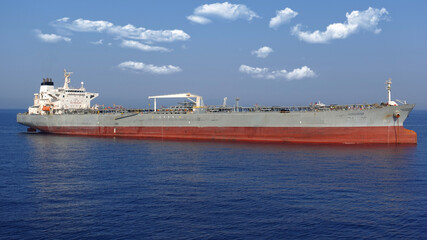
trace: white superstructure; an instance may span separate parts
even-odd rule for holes
[[[29,114],[60,114],[69,109],[87,109],[91,108],[90,102],[100,94],[87,92],[83,85],[85,83],[81,82],[81,88],[69,88],[70,78],[72,72],[67,72],[64,68],[64,86],[59,88],[54,88],[54,84],[51,78],[44,78],[41,84],[39,93],[34,93],[34,104],[28,110]]]

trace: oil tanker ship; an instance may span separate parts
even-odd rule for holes
[[[238,106],[238,98],[234,106],[227,106],[225,97],[223,104],[218,106],[209,106],[204,104],[201,96],[188,93],[153,96],[147,97],[153,101],[154,109],[126,109],[121,107],[107,108],[97,105],[91,107],[91,101],[99,95],[86,91],[82,82],[80,88],[73,88],[69,86],[71,73],[64,70],[64,87],[55,88],[52,79],[48,78],[43,79],[39,92],[34,94],[34,105],[29,107],[28,112],[17,114],[17,122],[24,125],[28,126],[28,131],[38,131],[56,134],[116,137],[179,139],[214,140],[242,141],[251,142],[304,143],[361,144],[417,144],[417,136],[415,132],[404,128],[403,123],[416,105],[400,101],[400,105],[391,100],[391,81],[387,80],[388,102],[377,104],[327,105],[318,103],[307,106],[281,106],[265,107],[261,106],[245,107]],[[184,99],[185,101],[177,106],[157,108],[157,100],[166,98]]]

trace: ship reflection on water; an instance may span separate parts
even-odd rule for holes
[[[129,168],[136,167],[145,169],[150,168],[155,172],[169,168],[170,174],[179,174],[203,176],[203,174],[213,175],[218,174],[223,176],[222,170],[232,167],[240,174],[247,173],[263,176],[268,176],[272,173],[284,176],[307,174],[316,174],[320,177],[328,177],[331,172],[335,177],[361,179],[375,178],[384,185],[388,177],[404,177],[405,170],[416,152],[417,145],[333,145],[278,144],[212,142],[145,140],[111,138],[74,137],[45,134],[26,134],[31,151],[32,163],[40,174],[51,175],[46,178],[51,181],[53,177],[58,177],[65,181],[90,179],[95,172],[122,170],[124,175]],[[108,170],[107,166],[114,167]]]
[[[62,232],[72,233],[93,226],[99,225],[116,227],[126,238],[175,236],[198,237],[201,232],[213,236],[232,236],[243,229],[249,234],[265,231],[266,237],[285,236],[296,237],[307,236],[306,230],[311,228],[311,236],[320,236],[326,231],[332,237],[349,236],[348,232],[357,228],[371,237],[384,236],[384,231],[394,231],[393,226],[400,224],[404,227],[418,223],[395,217],[409,214],[417,200],[416,187],[408,188],[409,183],[417,173],[413,165],[417,147],[413,145],[306,145],[284,144],[245,144],[239,143],[145,140],[75,137],[41,134],[26,134],[34,172],[31,176],[32,187],[38,201],[40,223],[56,228],[59,221]]]
[[[246,152],[246,154],[255,153],[260,155],[265,154],[280,158],[284,160],[293,157],[297,159],[308,157],[319,164],[330,156],[329,160],[334,160],[339,159],[348,161],[357,160],[361,162],[369,161],[380,164],[395,163],[403,159],[410,158],[416,152],[417,146],[409,144],[367,144],[353,145],[331,144],[304,144],[250,143],[193,141],[189,140],[180,141],[178,140],[135,139],[91,137],[67,136],[39,133],[35,134],[25,134],[28,141],[32,147],[33,155],[41,159],[49,158],[61,160],[74,159],[78,156],[83,162],[87,162],[91,156],[100,152],[111,151],[116,148],[126,151],[129,147],[132,149],[137,147],[139,151],[146,151],[154,153],[158,150],[167,151],[181,154],[187,154],[195,156],[208,152],[217,151],[226,154]]]

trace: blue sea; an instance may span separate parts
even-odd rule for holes
[[[413,111],[404,126],[418,132],[418,145],[311,145],[181,141],[143,140],[112,138],[78,137],[26,133],[26,127],[16,124],[16,114],[25,110],[0,110],[0,239],[7,239],[329,239],[333,238],[402,239],[427,239],[427,111]]]

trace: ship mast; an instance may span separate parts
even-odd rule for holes
[[[64,87],[62,88],[67,89],[69,88],[68,84],[70,83],[70,77],[72,73],[73,75],[73,72],[67,72],[65,68],[64,71],[64,80],[65,78],[64,83]]]
[[[392,102],[391,101],[391,82],[392,84],[391,79],[390,77],[387,82],[386,80],[387,87],[386,88],[388,92],[388,103]]]
[[[397,106],[398,104],[394,101],[391,100],[391,87],[392,81],[391,83],[391,78],[389,78],[386,82],[387,87],[386,87],[388,94],[388,99],[387,104],[391,106]]]

